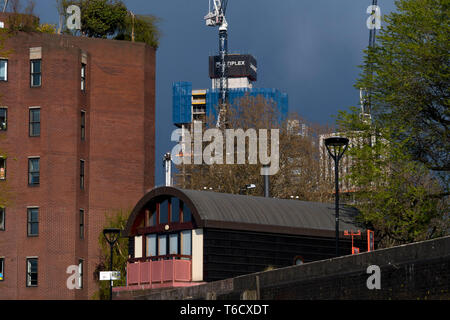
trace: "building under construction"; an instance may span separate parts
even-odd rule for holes
[[[191,124],[195,121],[204,121],[210,117],[217,118],[219,109],[219,102],[220,90],[218,84],[220,77],[220,61],[216,55],[209,58],[209,75],[212,82],[212,89],[192,90],[192,82],[177,82],[173,84],[173,122],[177,127],[189,129]],[[228,102],[231,107],[236,107],[239,100],[247,95],[251,97],[261,96],[276,107],[280,115],[280,121],[286,120],[288,112],[288,95],[275,88],[255,88],[253,84],[257,79],[257,66],[256,59],[250,55],[231,54],[227,56],[228,92]]]

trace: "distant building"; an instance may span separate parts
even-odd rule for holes
[[[6,48],[14,50],[6,57],[0,57],[0,147],[7,155],[0,159],[0,184],[7,183],[12,195],[10,203],[0,210],[0,272],[4,276],[0,281],[0,300],[11,299],[90,299],[97,289],[94,277],[100,254],[98,239],[105,222],[106,214],[131,208],[154,183],[155,113],[155,50],[146,44],[61,35],[33,33],[18,33],[6,41]],[[78,290],[68,290],[67,283],[69,276],[65,270],[72,265],[79,265]],[[0,22],[5,17],[0,13]]]

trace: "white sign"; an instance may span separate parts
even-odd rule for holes
[[[99,280],[102,281],[119,280],[120,280],[120,272],[116,271],[106,271],[104,272],[100,272],[100,275]]]
[[[79,7],[75,5],[71,5],[66,9],[66,13],[69,15],[67,19],[67,28],[70,30],[81,30],[81,11]]]

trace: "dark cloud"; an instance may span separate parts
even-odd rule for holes
[[[258,59],[259,73],[258,87],[274,87],[286,91],[289,95],[290,110],[299,112],[307,120],[323,123],[333,124],[333,116],[340,110],[358,103],[358,92],[353,86],[359,72],[358,66],[362,61],[362,51],[368,44],[369,31],[366,26],[367,15],[365,10],[373,2],[369,0],[310,0],[306,1],[294,0],[229,0],[227,19],[229,23],[229,51],[252,54]],[[218,51],[218,30],[206,26],[202,18],[208,11],[208,0],[124,0],[130,10],[136,13],[145,14],[154,14],[162,19],[160,26],[163,34],[157,55],[156,122],[157,135],[156,148],[156,184],[163,184],[163,169],[159,164],[159,160],[174,144],[170,142],[172,98],[172,83],[178,81],[191,81],[194,88],[207,88],[211,86],[208,77],[208,56]],[[38,0],[36,8],[36,12],[43,22],[57,23],[56,0]],[[379,2],[383,14],[394,10],[394,0],[384,1]]]

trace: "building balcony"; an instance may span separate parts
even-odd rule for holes
[[[127,282],[127,286],[114,288],[114,291],[119,291],[141,289],[153,289],[169,287],[180,287],[197,285],[202,283],[192,282],[192,262],[190,256],[170,255],[171,256],[157,257],[152,257],[133,259],[129,260],[127,264],[127,273],[126,278]]]

